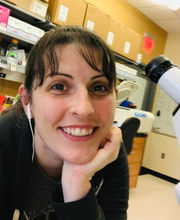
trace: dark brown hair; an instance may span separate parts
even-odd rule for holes
[[[45,34],[31,50],[29,54],[26,69],[25,87],[28,93],[31,94],[33,89],[34,83],[36,83],[36,87],[43,85],[44,76],[46,72],[46,66],[50,67],[52,74],[56,74],[58,70],[60,64],[57,58],[55,51],[56,46],[61,45],[73,44],[81,55],[90,66],[97,71],[102,71],[105,75],[109,82],[110,87],[114,87],[116,79],[115,66],[113,56],[110,50],[102,39],[90,31],[85,28],[76,26],[61,26],[63,27],[58,27],[45,33]],[[98,63],[102,64],[102,70],[98,70]]]

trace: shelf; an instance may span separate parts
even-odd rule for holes
[[[4,78],[0,78],[1,79],[12,81],[20,83],[24,83],[25,75],[26,74],[14,71],[11,71],[0,67],[0,71],[1,73],[5,73],[6,75],[6,77]]]
[[[47,13],[47,15],[45,19],[44,19],[41,17],[25,10],[24,9],[6,1],[2,0],[0,0],[0,4],[10,9],[11,10],[10,14],[11,16],[24,21],[42,29],[45,31],[47,31],[52,28],[56,26],[56,25],[50,22],[50,18],[49,17]]]
[[[126,63],[127,64],[131,64],[140,69],[143,70],[145,69],[145,64],[142,63],[138,63],[128,58],[116,53],[115,51],[114,53],[115,59],[120,60]]]
[[[10,39],[15,38],[16,38],[16,39],[28,44],[33,45],[37,42],[35,42],[30,40],[19,36],[19,35],[12,34],[12,33],[1,30],[0,31],[0,35],[3,36],[7,37],[8,38],[9,36]]]

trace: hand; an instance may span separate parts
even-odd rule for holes
[[[113,126],[105,139],[98,150],[95,156],[91,161],[86,164],[82,164],[80,165],[69,163],[68,161],[64,161],[62,172],[62,190],[63,188],[64,201],[67,202],[74,201],[82,198],[87,194],[91,187],[90,181],[94,174],[116,159],[118,155],[121,143],[122,137],[121,132],[119,128]]]

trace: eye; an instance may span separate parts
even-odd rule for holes
[[[108,91],[108,87],[107,89],[106,86],[102,85],[96,85],[95,87],[94,85],[94,89],[93,87],[94,91],[99,92]]]
[[[90,90],[92,94],[93,93],[95,95],[104,95],[108,94],[111,90],[109,87],[109,85],[105,83],[97,83],[93,85],[92,86]]]
[[[65,90],[66,89],[64,84],[60,83],[58,83],[54,85],[51,87],[51,89],[56,90]]]
[[[57,95],[61,94],[59,95],[67,93],[68,89],[68,86],[64,83],[58,82],[60,83],[56,83],[54,84],[50,87],[50,91],[55,94],[59,94]]]

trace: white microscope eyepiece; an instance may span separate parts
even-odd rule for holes
[[[163,74],[168,70],[174,66],[167,57],[166,57],[162,55],[156,57],[152,60],[151,61],[145,68],[145,72],[148,78],[154,82],[157,83]]]

